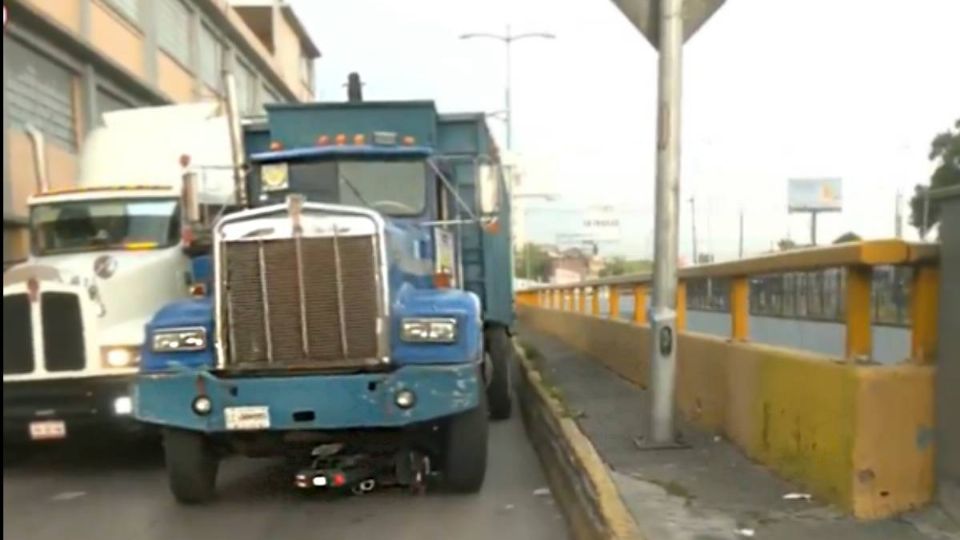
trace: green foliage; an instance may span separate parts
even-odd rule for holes
[[[799,247],[793,240],[789,239],[783,239],[778,242],[777,246],[779,251],[788,251],[796,249]]]
[[[515,275],[521,278],[537,280],[543,282],[548,281],[551,271],[551,259],[549,254],[543,247],[529,243],[521,248],[517,249],[515,257]]]
[[[836,245],[848,243],[857,243],[862,241],[862,238],[854,232],[847,232],[836,239],[833,243]]]
[[[917,185],[914,196],[911,200],[911,224],[919,230],[923,236],[926,232],[924,228],[924,215],[928,213],[926,225],[928,229],[939,222],[940,216],[940,208],[935,200],[929,200],[929,208],[924,208],[927,204],[926,195],[928,190],[936,190],[953,186],[960,185],[960,118],[954,124],[954,129],[940,134],[933,140],[929,157],[932,161],[937,161],[938,165],[931,178],[929,186]]]
[[[621,257],[614,257],[608,261],[604,269],[599,272],[599,277],[611,277],[635,274],[642,274],[649,273],[653,270],[653,265],[652,261],[642,260],[635,260],[631,261]]]

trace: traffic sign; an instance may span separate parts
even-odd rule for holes
[[[645,36],[655,49],[659,49],[660,5],[660,0],[612,0],[641,33]],[[724,4],[725,0],[685,0],[683,4],[684,32],[684,42],[701,28],[706,21]]]

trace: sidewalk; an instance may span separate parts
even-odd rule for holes
[[[746,538],[792,540],[960,540],[960,527],[937,508],[893,520],[861,523],[828,506],[815,501],[785,500],[784,495],[799,491],[763,467],[752,463],[732,444],[684,425],[680,426],[689,449],[663,451],[639,451],[633,439],[643,432],[645,391],[621,378],[598,363],[568,348],[555,338],[520,327],[520,340],[532,360],[610,468],[622,498],[649,540],[720,540]]]

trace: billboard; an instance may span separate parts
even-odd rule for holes
[[[621,229],[620,216],[616,209],[612,206],[598,206],[588,208],[583,216],[580,234],[590,240],[597,242],[607,242],[620,240],[621,236]]]
[[[842,210],[842,180],[838,178],[815,178],[813,179],[790,179],[788,187],[788,208],[790,212],[838,212]]]

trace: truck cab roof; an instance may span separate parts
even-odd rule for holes
[[[27,202],[30,206],[40,204],[53,204],[62,202],[119,199],[135,199],[172,198],[179,197],[179,191],[172,186],[164,185],[123,185],[121,186],[103,186],[81,187],[50,190],[30,196]]]

